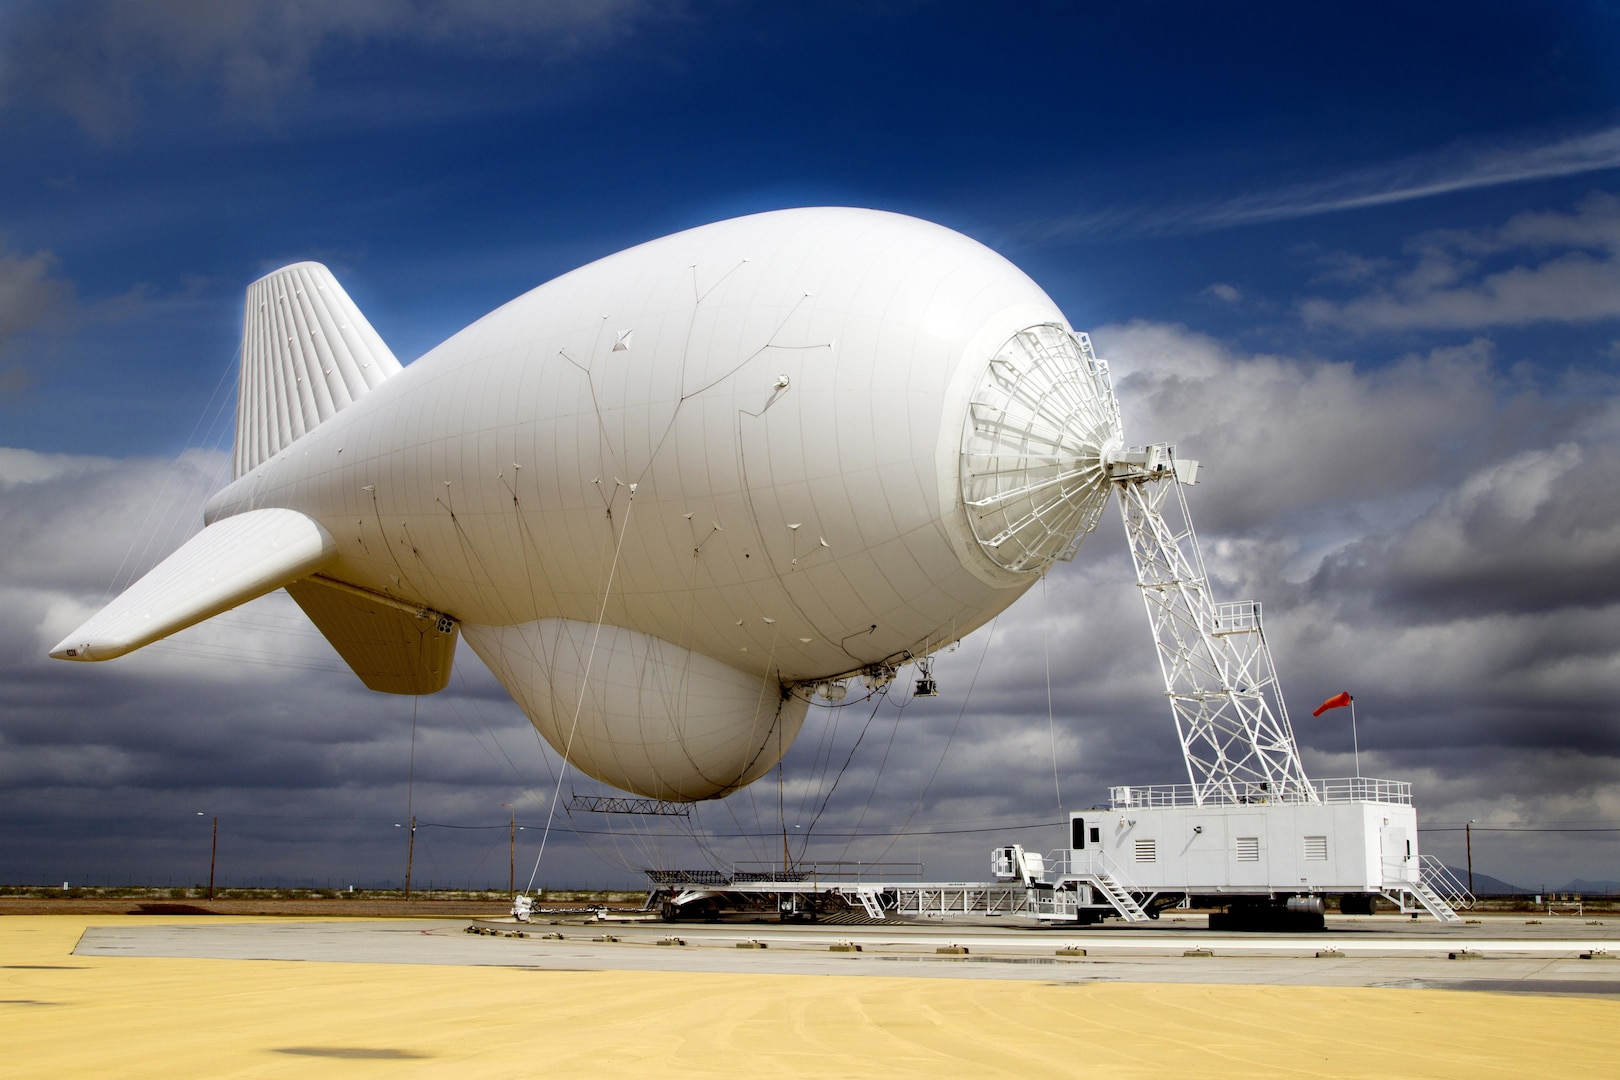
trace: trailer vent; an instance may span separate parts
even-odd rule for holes
[[[1305,836],[1303,840],[1304,844],[1304,859],[1308,861],[1326,861],[1328,857],[1327,836]]]
[[[1135,861],[1139,863],[1150,863],[1156,861],[1156,841],[1152,839],[1139,839],[1134,842],[1135,848]]]
[[[1260,857],[1259,842],[1259,837],[1236,837],[1236,862],[1258,862]]]

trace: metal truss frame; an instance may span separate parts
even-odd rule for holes
[[[1319,797],[1303,769],[1264,633],[1259,602],[1216,603],[1212,597],[1204,562],[1188,511],[1180,472],[1195,473],[1196,463],[1175,461],[1173,447],[1155,446],[1111,465],[1138,583],[1145,604],[1196,804],[1208,802],[1319,802]]]
[[[578,812],[654,816],[688,817],[690,813],[690,804],[645,798],[580,795],[571,795],[567,808],[569,812]]]

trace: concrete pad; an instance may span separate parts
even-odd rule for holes
[[[1351,987],[1131,983],[1054,977],[1068,967],[1045,967],[1040,979],[926,978],[668,970],[562,970],[547,966],[472,966],[480,961],[394,963],[138,957],[129,955],[150,919],[46,916],[0,919],[0,1041],[6,1076],[561,1076],[1056,1076],[1089,1073],[1118,1077],[1295,1075],[1439,1077],[1612,1076],[1620,1053],[1620,999]],[[413,949],[574,944],[442,934],[418,923],[280,921],[236,924],[288,943],[302,930],[338,948],[352,930],[375,949],[409,940]],[[674,949],[628,941],[596,948],[674,957],[719,953],[745,963],[777,960],[779,948],[742,952],[730,944]],[[172,920],[199,942],[235,927],[219,919]],[[1470,980],[1484,978],[1487,960],[1461,964]],[[945,967],[947,962],[888,962],[886,968]],[[103,944],[75,954],[81,936]],[[822,960],[863,964],[864,954]],[[997,965],[953,964],[961,973]],[[1180,962],[1219,966],[1219,957]]]
[[[851,928],[771,925],[688,926],[680,951],[657,947],[668,935],[668,924],[613,924],[611,935],[584,921],[525,929],[509,921],[362,920],[174,923],[151,920],[124,925],[88,927],[75,949],[75,956],[129,956],[497,967],[583,971],[643,971],[1008,980],[1093,980],[1178,983],[1460,988],[1464,982],[1508,991],[1526,980],[1537,980],[1540,993],[1620,994],[1620,963],[1578,961],[1587,943],[1545,937],[1529,942],[1493,937],[1488,955],[1441,938],[1400,935],[1381,943],[1368,939],[1359,950],[1325,950],[1316,936],[1218,934],[1200,930],[1080,935],[1058,938],[1041,929],[891,923],[860,928],[858,954],[834,954],[828,944],[846,939]],[[1085,957],[1059,956],[1059,949],[1084,941]],[[469,928],[500,933],[498,937],[466,933]],[[1459,967],[1452,956],[1478,957]]]

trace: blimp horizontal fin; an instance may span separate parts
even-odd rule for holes
[[[410,695],[434,694],[448,685],[458,638],[458,622],[447,615],[316,575],[287,585],[287,591],[367,688],[377,692]]]
[[[206,527],[55,647],[49,655],[62,660],[97,661],[115,658],[309,575],[337,559],[337,544],[322,526],[309,517],[288,509],[260,509],[227,518]]]
[[[396,357],[329,271],[320,263],[304,262],[284,267],[251,284],[246,293],[234,465],[237,478],[248,472],[400,370]]]

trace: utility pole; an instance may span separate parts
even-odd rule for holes
[[[404,898],[408,901],[411,895],[411,877],[414,854],[414,838],[416,830],[416,816],[411,816],[409,824],[409,833],[407,863],[407,869],[405,879],[405,889]]]
[[[515,810],[513,810],[510,824],[509,845],[509,901],[515,897]]]
[[[1468,887],[1471,896],[1474,892],[1474,881],[1472,863],[1471,838],[1471,827],[1476,819],[1470,819],[1465,825],[1465,834],[1467,858]]]
[[[212,818],[212,839],[208,898],[211,902],[215,897],[215,871],[217,863],[217,851],[218,819],[217,815]]]

